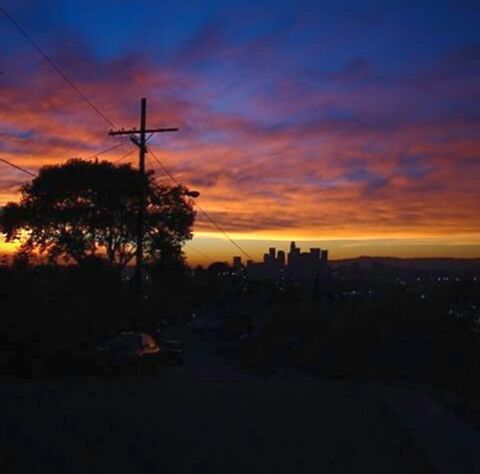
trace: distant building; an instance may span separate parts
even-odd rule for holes
[[[290,247],[290,251],[288,254],[288,266],[289,266],[293,264],[294,266],[296,259],[297,261],[299,254],[300,256],[300,249],[296,247],[296,246],[295,242],[291,242]]]
[[[276,251],[274,247],[269,248],[269,252],[263,255],[263,263],[249,263],[247,266],[247,274],[250,278],[262,280],[276,280],[282,278],[286,278],[297,281],[309,281],[316,280],[328,274],[328,251],[317,248],[311,248],[309,252],[302,252],[295,242],[291,242],[290,246],[290,250],[287,256],[283,250]]]
[[[234,271],[241,271],[243,268],[242,262],[242,258],[239,256],[234,256],[233,259],[233,263],[232,267]]]
[[[320,259],[321,251],[321,249],[319,248],[312,248],[311,247],[310,252],[312,256],[312,257],[318,260]]]

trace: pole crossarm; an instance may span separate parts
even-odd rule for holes
[[[128,130],[111,130],[109,131],[109,135],[113,136],[122,135],[129,135],[145,133],[156,133],[171,132],[175,132],[179,131],[179,128],[175,127],[167,127],[165,128],[148,129],[142,130],[136,129],[136,128]]]

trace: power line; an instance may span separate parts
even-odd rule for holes
[[[0,186],[0,190],[2,190],[2,191],[7,189],[11,189],[22,185],[24,183],[22,182],[18,182],[14,183],[11,183],[6,185]]]
[[[196,202],[196,206],[213,226],[220,232],[241,252],[249,259],[254,260],[238,243],[234,241],[226,231],[216,223],[210,215]],[[155,160],[161,167],[162,169],[173,182],[179,186],[181,185],[180,183],[165,166],[161,161],[150,148],[149,151],[150,153]]]
[[[162,169],[162,170],[177,186],[181,186],[181,184],[174,176],[165,166],[161,161],[154,153],[149,147],[149,152]]]
[[[121,157],[113,162],[114,166],[115,165],[119,163],[137,150],[133,149],[132,149]]]
[[[37,174],[34,173],[9,161],[5,159],[0,157],[0,161],[10,166],[27,174],[33,177],[37,177]]]
[[[30,176],[35,178],[39,175],[27,169],[15,164],[10,161],[0,157],[0,161]],[[86,158],[88,160],[100,155],[106,153],[122,146],[126,146],[126,143],[120,143],[122,144],[117,144],[113,146],[103,150]],[[134,152],[136,150],[131,150],[113,163],[115,164],[121,161]]]
[[[129,156],[135,151],[137,150],[133,149],[128,152],[118,159],[113,162],[113,164],[117,164],[122,161]],[[93,155],[89,158],[95,157],[101,154],[121,146],[127,145],[129,143],[121,143],[123,144],[116,145],[107,150],[106,150],[95,155]],[[155,134],[151,133],[146,139],[146,141],[150,140],[150,138]]]
[[[103,154],[107,153],[116,149],[122,147],[126,145],[126,143],[119,143],[115,145],[105,149],[97,153],[93,154],[86,158],[84,159],[89,160],[95,158]]]
[[[27,40],[31,45],[58,74],[93,110],[109,125],[113,128],[117,128],[113,122],[98,108],[60,68],[40,47],[18,23],[13,18],[5,9],[4,7],[0,6],[0,10],[10,22]]]
[[[4,7],[0,6],[0,10],[11,23],[26,39],[31,45],[57,73],[102,119],[114,129],[118,128],[78,87],[42,49],[31,37],[13,18],[5,9]],[[224,234],[227,239],[234,245],[245,255],[250,259],[253,258],[235,242],[210,216],[200,205],[196,204],[197,207],[204,215],[215,227],[219,231]],[[170,178],[174,182],[178,185],[181,185],[151,150],[150,151],[153,157],[162,168],[163,170]],[[30,175],[36,177],[36,175],[3,159],[0,158],[1,161]],[[116,144],[115,146],[97,154],[91,156],[93,157],[121,146]],[[119,162],[130,154],[129,152],[118,160]]]
[[[214,226],[217,230],[224,234],[227,239],[241,252],[245,255],[248,259],[253,260],[253,259],[250,254],[243,249],[238,243],[234,241],[226,231],[218,225],[208,213],[198,204],[196,204],[197,207],[203,214]]]
[[[184,245],[192,250],[201,256],[205,258],[212,263],[214,263],[214,260],[210,257],[201,251],[194,247],[190,244],[185,242]]]

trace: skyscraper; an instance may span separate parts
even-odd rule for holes
[[[240,271],[242,268],[242,261],[241,256],[234,256],[233,259],[233,269],[237,271]]]
[[[320,255],[321,249],[319,248],[311,248],[310,251],[310,253],[313,259],[318,260],[320,260]]]

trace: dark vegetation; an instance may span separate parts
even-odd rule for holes
[[[140,190],[144,187],[145,199],[143,250],[146,259],[153,263],[163,260],[182,260],[182,243],[190,239],[195,215],[191,193],[183,186],[169,186],[156,182],[153,171],[143,176],[130,165],[115,165],[107,161],[95,162],[73,159],[63,164],[41,168],[39,175],[23,187],[20,203],[8,203],[2,210],[0,216],[0,231],[8,242],[21,241],[21,252],[29,256],[38,255],[53,263],[79,263],[94,258],[103,258],[112,266],[124,267],[135,258],[138,225],[137,220]]]
[[[179,298],[177,289],[186,287],[183,282],[186,269],[182,248],[183,243],[191,238],[195,215],[191,192],[184,186],[170,186],[157,182],[152,171],[143,176],[130,165],[115,165],[111,163],[73,159],[61,165],[43,167],[36,178],[22,188],[20,203],[8,203],[0,212],[0,233],[9,241],[18,241],[21,245],[12,265],[0,267],[0,367],[5,373],[30,374],[67,371],[95,346],[95,341],[100,335],[129,330],[152,329],[164,318],[173,317],[182,309],[185,298]],[[132,268],[137,250],[138,212],[141,204],[140,192],[143,188],[145,196],[144,212],[143,252],[146,269],[142,294],[134,290]],[[170,297],[177,298],[174,305]]]
[[[92,349],[101,336],[136,329],[152,332],[159,326],[161,320],[177,321],[184,312],[186,300],[179,297],[179,284],[185,279],[184,271],[165,270],[161,268],[152,268],[146,287],[144,304],[140,307],[137,294],[132,287],[132,283],[118,269],[113,268],[101,261],[92,261],[73,266],[63,266],[45,265],[29,266],[20,261],[11,266],[0,266],[0,370],[5,374],[27,376],[76,373],[76,366]],[[154,291],[154,287],[161,287],[160,291]]]

